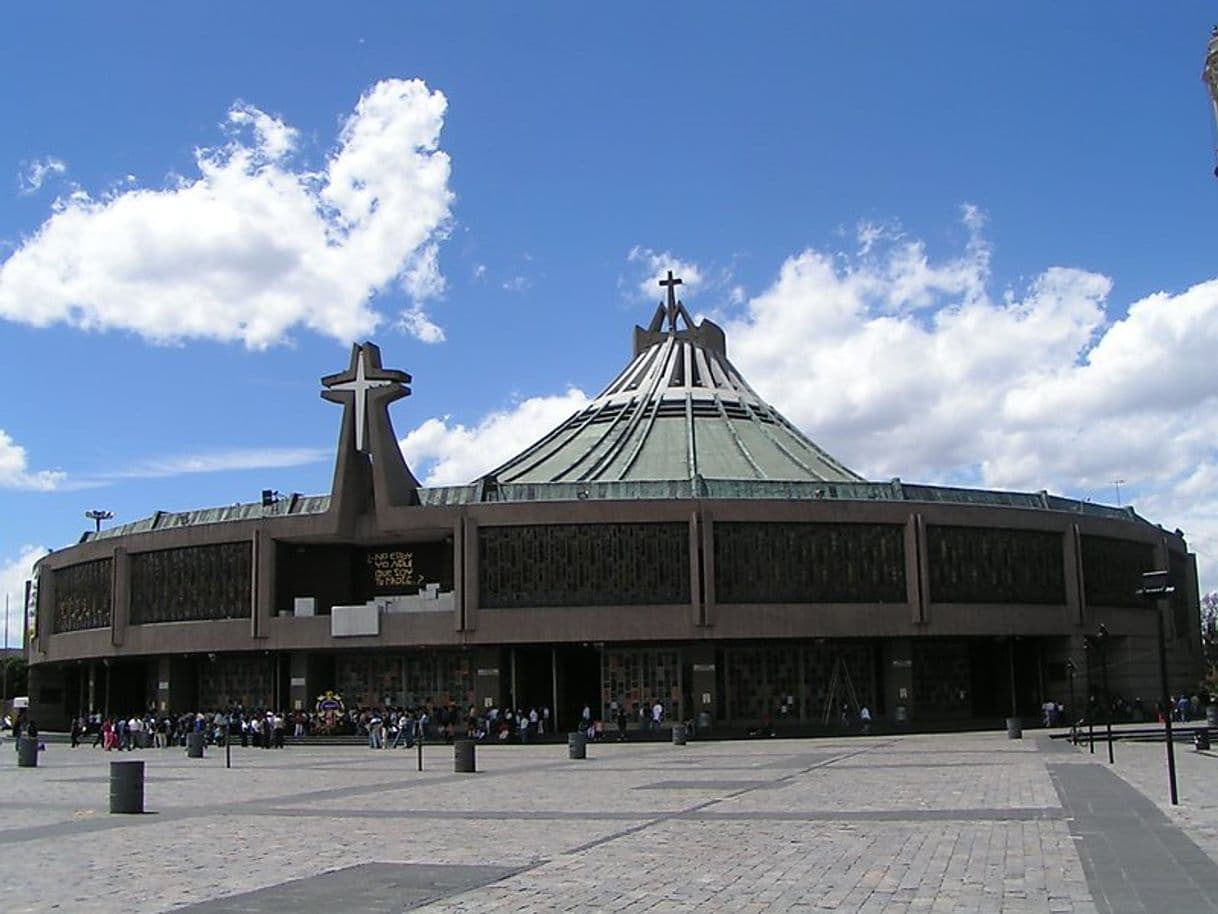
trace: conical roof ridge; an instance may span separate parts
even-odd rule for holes
[[[754,391],[727,357],[725,332],[709,319],[694,324],[672,290],[680,281],[668,273],[669,301],[660,305],[648,329],[634,328],[634,358],[592,401],[544,437],[488,474],[498,483],[553,483],[714,479],[828,482],[858,482],[864,479],[821,449]]]

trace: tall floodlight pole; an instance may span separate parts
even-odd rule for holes
[[[115,516],[112,511],[93,509],[85,512],[84,516],[89,519],[95,521],[95,532],[99,533],[102,521],[111,519]]]
[[[1168,570],[1143,573],[1142,577],[1143,585],[1138,592],[1155,611],[1157,626],[1159,660],[1161,684],[1161,698],[1165,729],[1166,755],[1168,771],[1170,799],[1172,805],[1178,805],[1178,797],[1171,718],[1172,712],[1167,665],[1165,634],[1163,618],[1164,600],[1174,592],[1174,587],[1168,586]]]

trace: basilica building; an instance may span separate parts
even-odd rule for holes
[[[956,726],[1038,714],[1042,702],[1089,692],[1087,639],[1103,624],[1110,691],[1130,699],[1157,696],[1156,613],[1138,594],[1142,572],[1165,570],[1175,591],[1164,608],[1173,689],[1193,688],[1201,674],[1197,569],[1183,537],[1124,509],[1048,495],[866,480],[830,455],[753,390],[731,362],[725,333],[713,321],[692,321],[669,273],[666,296],[647,327],[635,326],[629,362],[593,401],[501,466],[464,486],[422,487],[406,464],[391,422],[390,404],[409,395],[410,375],[384,367],[376,344],[355,344],[346,370],[323,378],[321,396],[342,407],[331,492],[167,513],[91,533],[40,560],[29,589],[31,712],[46,726],[84,712],[181,711],[229,706],[312,710],[319,694],[337,693],[350,705],[551,706],[561,727],[575,722],[583,706],[665,704],[669,716],[739,733],[764,721],[812,731],[867,706],[878,725]]]

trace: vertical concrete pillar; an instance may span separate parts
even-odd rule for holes
[[[478,648],[474,653],[475,672],[474,683],[476,705],[480,712],[500,703],[503,679],[500,668],[500,652],[493,648]]]
[[[1081,534],[1078,524],[1072,524],[1065,532],[1063,538],[1063,548],[1065,587],[1065,594],[1068,624],[1077,625],[1084,624],[1086,611],[1081,542]]]
[[[927,590],[925,586],[924,539],[924,529],[921,515],[913,512],[907,520],[904,532],[904,546],[907,598],[910,620],[916,624],[926,621],[927,613]]]
[[[289,656],[289,709],[293,711],[305,710],[308,706],[309,693],[308,686],[308,676],[309,656],[307,652],[299,651],[292,651]]]
[[[732,651],[729,647],[723,650],[723,661],[724,667],[723,674],[720,680],[723,684],[725,711],[725,718],[730,721],[735,719],[735,697],[732,685]]]
[[[699,515],[696,509],[690,513],[688,524],[689,535],[688,548],[691,605],[690,605],[692,626],[702,626],[704,609],[702,597],[702,567],[700,559]]]
[[[454,625],[456,631],[467,631],[464,581],[463,577],[464,555],[463,541],[464,537],[464,524],[462,520],[458,520],[452,527],[453,598],[454,614]]]
[[[111,637],[112,643],[115,647],[123,646],[130,617],[131,598],[130,585],[130,557],[124,547],[114,547],[112,559]]]
[[[718,700],[716,678],[715,650],[712,644],[701,643],[688,648],[691,673],[690,691],[693,702],[692,713],[696,716],[703,713],[710,714],[714,718]]]
[[[517,657],[516,648],[512,647],[509,652],[510,662],[510,689],[509,704],[514,708],[520,704],[517,688]]]
[[[269,619],[274,611],[275,603],[276,543],[261,529],[255,531],[252,537],[252,557],[253,579],[251,583],[251,609],[250,613],[251,627],[251,638],[266,638],[269,634]]]
[[[799,720],[804,723],[807,719],[807,701],[808,685],[806,681],[806,669],[805,644],[801,642],[797,647],[798,659],[799,693],[798,691],[799,709]]]
[[[464,606],[464,625],[466,631],[476,631],[480,595],[479,582],[479,540],[478,523],[476,518],[466,516],[461,519],[462,528],[461,545],[462,562],[460,571],[462,586],[462,598]]]
[[[912,639],[891,639],[884,642],[881,657],[884,665],[885,705],[889,721],[901,721],[911,719],[915,712],[915,700],[912,678]]]
[[[703,584],[701,625],[708,627],[713,626],[717,615],[715,579],[714,522],[709,512],[705,511],[702,513],[701,534],[702,578]]]
[[[168,657],[161,657],[156,659],[156,706],[158,713],[165,713],[170,710],[171,694],[171,687],[173,678],[172,671],[172,660]]]

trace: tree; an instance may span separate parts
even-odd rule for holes
[[[1218,695],[1218,590],[1204,595],[1200,601],[1202,622],[1201,629],[1203,651],[1206,667],[1205,683],[1211,695]]]
[[[28,671],[24,657],[16,656],[0,657],[0,674],[6,676],[7,688],[5,695],[10,699],[16,696],[23,696],[27,694],[28,686]]]

